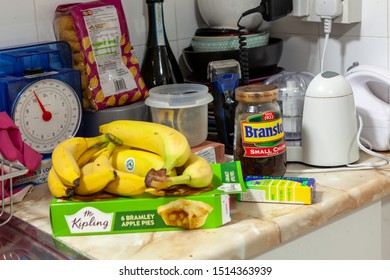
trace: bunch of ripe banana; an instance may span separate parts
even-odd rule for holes
[[[52,154],[52,167],[48,175],[48,187],[54,197],[68,197],[74,195],[93,195],[104,192],[122,196],[137,196],[146,192],[157,196],[173,194],[178,195],[192,194],[210,189],[213,176],[211,165],[203,158],[191,152],[188,142],[184,135],[175,129],[160,124],[142,121],[118,120],[100,126],[101,135],[94,137],[75,137],[65,140],[56,146]]]

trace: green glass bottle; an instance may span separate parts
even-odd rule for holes
[[[184,83],[182,72],[169,44],[165,30],[164,19],[163,4],[164,0],[146,0],[148,7],[149,28],[146,49],[141,69],[141,73],[147,88],[150,89],[156,86],[168,84],[180,83]]]

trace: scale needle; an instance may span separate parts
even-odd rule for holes
[[[35,97],[39,105],[42,112],[42,119],[45,121],[50,121],[52,117],[52,116],[51,112],[47,111],[43,105],[41,101],[35,91],[33,91]]]

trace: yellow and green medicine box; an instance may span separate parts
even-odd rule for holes
[[[279,176],[245,176],[244,179],[246,190],[246,192],[237,194],[237,201],[265,202],[301,204],[310,204],[314,203],[315,197],[315,179],[313,178],[285,177]]]

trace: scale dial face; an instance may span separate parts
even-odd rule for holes
[[[19,128],[23,141],[38,152],[44,154],[51,153],[57,144],[68,138],[75,136],[80,126],[82,113],[81,103],[77,94],[71,86],[66,83],[56,79],[43,79],[35,82],[27,86],[18,96],[13,105],[12,115],[14,122]]]

